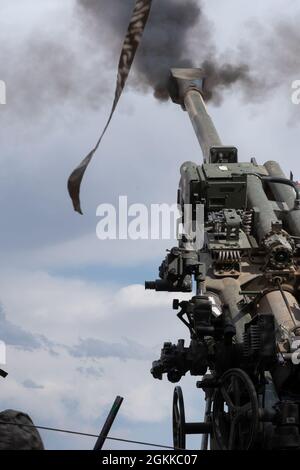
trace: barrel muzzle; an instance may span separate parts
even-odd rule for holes
[[[197,90],[203,97],[203,92],[205,80],[203,70],[199,68],[172,68],[170,72],[169,89],[169,93],[171,98],[174,103],[179,104],[185,109],[185,105],[184,100],[186,95],[189,90]]]

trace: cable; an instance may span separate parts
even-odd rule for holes
[[[97,438],[100,436],[93,434],[80,432],[62,429],[42,426],[29,425],[3,421],[0,421],[0,426],[1,424],[8,425],[32,428],[51,431],[64,433],[83,436],[89,437],[93,437]],[[167,449],[176,450],[182,450],[184,449],[174,448],[174,447],[151,443],[126,439],[113,437],[106,437],[107,440],[117,441],[142,445]]]

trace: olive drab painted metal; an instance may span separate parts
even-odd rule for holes
[[[170,80],[170,95],[173,101],[181,106],[188,113],[203,153],[203,163],[187,161],[181,166],[178,201],[183,210],[184,204],[192,204],[188,226],[202,225],[204,242],[201,249],[197,248],[196,240],[183,234],[160,267],[160,279],[146,283],[145,288],[175,292],[195,292],[190,301],[174,300],[173,308],[179,311],[177,316],[189,330],[191,339],[187,346],[182,339],[176,344],[164,343],[159,360],[154,361],[151,372],[159,380],[166,374],[169,381],[176,383],[188,372],[192,375],[201,377],[196,386],[205,392],[206,409],[204,422],[187,423],[181,388],[176,386],[173,404],[173,425],[174,447],[185,445],[187,435],[198,433],[203,435],[202,448],[227,450],[270,449],[300,450],[299,418],[300,384],[300,201],[298,184],[284,174],[278,163],[270,161],[261,166],[253,159],[249,162],[239,162],[237,147],[223,145],[204,103],[205,78],[200,69],[172,69]],[[199,203],[204,206],[204,220],[198,221],[196,207]]]

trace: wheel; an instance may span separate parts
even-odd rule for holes
[[[181,387],[177,386],[174,390],[173,401],[173,442],[174,448],[182,449],[186,449],[185,416],[184,403],[182,391]]]
[[[246,450],[250,449],[257,435],[259,421],[258,402],[256,391],[254,386],[248,375],[240,369],[230,369],[222,376],[220,385],[214,394],[212,415],[213,427],[213,433],[217,446],[221,450]]]

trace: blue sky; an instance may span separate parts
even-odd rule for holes
[[[83,217],[73,212],[66,190],[66,181],[70,172],[95,141],[107,117],[115,81],[114,61],[104,62],[109,56],[109,44],[103,43],[92,49],[74,21],[72,0],[22,0],[1,0],[0,33],[0,79],[7,80],[7,106],[0,106],[1,165],[0,174],[1,241],[0,246],[0,339],[7,343],[7,379],[0,384],[1,408],[21,409],[31,415],[36,424],[62,427],[97,434],[115,395],[123,395],[125,400],[111,435],[167,444],[171,444],[171,417],[172,383],[154,381],[149,372],[152,361],[159,356],[162,343],[167,340],[174,341],[187,335],[171,308],[172,294],[144,292],[143,281],[157,276],[157,268],[167,249],[175,241],[99,241],[96,237],[96,209],[99,203],[115,203],[120,195],[127,195],[130,203],[175,203],[180,166],[185,160],[201,161],[201,153],[187,116],[172,103],[160,104],[149,94],[137,93],[130,81],[105,139],[85,178],[82,191]],[[300,66],[298,76],[294,76],[289,68],[281,86],[258,100],[244,99],[238,88],[225,93],[221,107],[210,106],[211,113],[225,144],[238,146],[241,160],[247,161],[254,155],[259,162],[277,158],[287,172],[292,169],[296,179],[300,179],[298,153],[300,108],[291,103],[291,81],[300,78]],[[252,25],[256,20],[268,25],[285,15],[289,19],[299,14],[299,2],[278,0],[250,2],[211,0],[202,2],[214,28],[220,51],[239,49],[242,39],[250,35],[254,57],[260,46],[260,38],[250,34]],[[204,402],[195,387],[195,378],[187,377],[182,380],[188,416],[191,422],[201,418]],[[52,449],[91,448],[95,440],[42,432],[45,446]],[[59,72],[51,68],[51,54],[58,54],[60,43],[71,53]],[[57,81],[64,81],[63,71],[73,86],[73,93],[54,94]],[[29,60],[38,43],[52,45],[38,62]],[[123,444],[108,443],[108,447],[131,448]],[[89,100],[91,89],[96,97],[92,106]],[[262,65],[263,73],[268,74],[268,67]],[[188,445],[198,446],[196,438]]]

